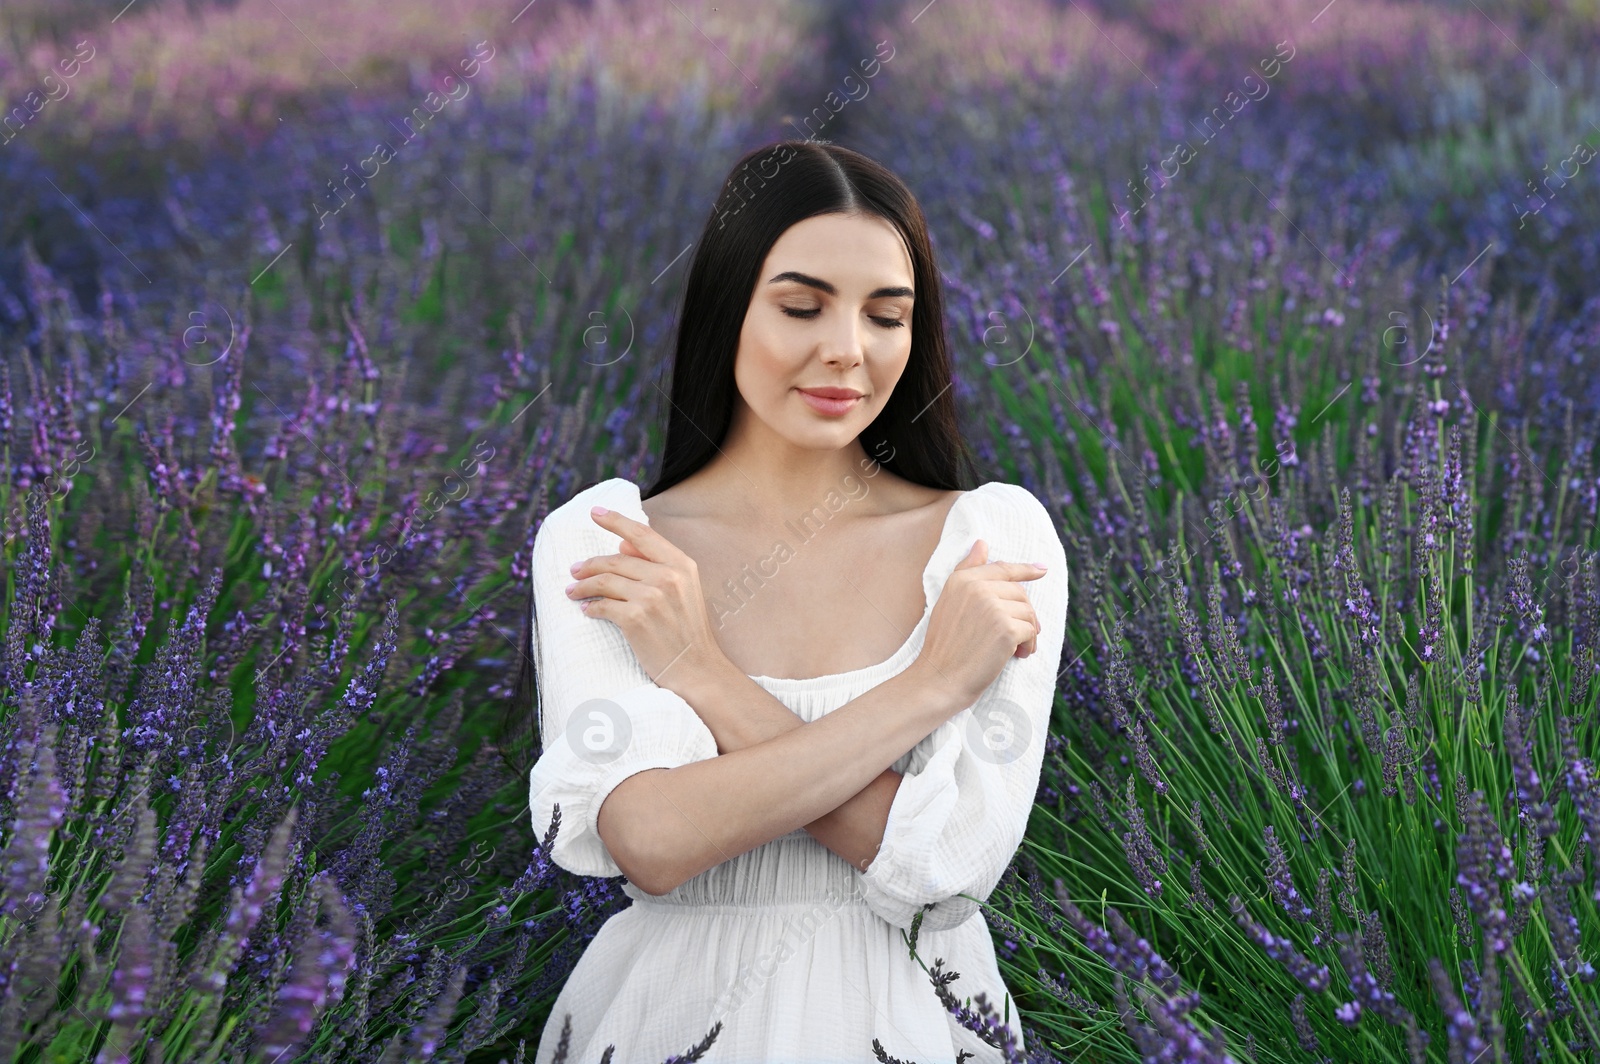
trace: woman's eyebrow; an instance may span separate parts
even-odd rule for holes
[[[829,282],[793,270],[780,273],[769,280],[768,285],[791,281],[812,287],[831,295],[837,295],[837,288]],[[905,286],[888,286],[879,288],[869,293],[868,299],[891,297],[914,297],[913,289]]]

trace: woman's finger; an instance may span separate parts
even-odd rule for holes
[[[1042,631],[1036,616],[1030,608],[1026,613],[1016,615],[1025,623],[1031,625],[1034,633],[1025,642],[1019,643],[1014,655],[1020,658],[1030,656],[1037,648],[1037,640]]]
[[[591,509],[591,516],[595,523],[619,536],[645,559],[663,563],[678,561],[682,553],[670,540],[647,524],[632,519],[618,511],[596,506]]]
[[[971,570],[977,579],[1003,581],[1027,581],[1037,579],[1045,575],[1048,570],[1039,568],[1033,562],[1007,562],[997,561],[978,566],[972,566]]]
[[[566,590],[567,597],[576,601],[580,600],[602,598],[620,601],[629,601],[629,588],[638,587],[638,582],[609,573],[599,573],[574,581]]]
[[[610,572],[631,579],[643,581],[649,577],[653,569],[662,564],[633,555],[617,554],[593,556],[579,561],[571,570],[572,576],[579,579]]]
[[[1036,635],[1043,630],[1038,620],[1037,614],[1029,602],[1025,601],[1020,603],[1009,603],[1006,608],[1012,618],[1026,622],[1034,628]]]
[[[1031,602],[1023,584],[1012,580],[994,580],[992,584],[992,591],[997,597],[1010,601],[1021,603]]]

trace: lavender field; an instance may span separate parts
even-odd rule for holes
[[[507,717],[525,641],[530,549],[542,518],[588,483],[654,474],[684,267],[729,166],[748,149],[787,138],[826,139],[872,155],[906,179],[926,211],[943,274],[956,399],[985,476],[1030,489],[1056,518],[1073,575],[1055,715],[1028,837],[983,912],[1028,1037],[1024,1051],[909,937],[933,995],[1009,1062],[1582,1062],[1600,1059],[1600,8],[1598,0],[873,0],[864,3],[412,0],[22,0],[0,14],[0,425],[5,584],[0,679],[0,1062],[530,1062],[558,991],[602,923],[630,903],[619,883],[559,869],[529,824],[528,779],[541,739]],[[675,1060],[718,1060],[714,1032]]]

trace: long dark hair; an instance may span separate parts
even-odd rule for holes
[[[861,436],[864,449],[880,466],[909,481],[941,490],[969,489],[977,484],[976,465],[959,429],[945,328],[939,272],[922,210],[910,190],[887,168],[858,152],[827,142],[787,139],[749,152],[733,166],[707,219],[690,266],[679,319],[661,466],[654,482],[640,492],[643,499],[653,496],[696,473],[715,455],[731,424],[736,393],[734,366],[742,326],[765,259],[780,236],[794,224],[816,215],[860,212],[884,218],[901,233],[911,256],[914,294],[909,361],[883,409]],[[502,734],[535,735],[537,726],[535,668],[531,653],[535,605],[530,581],[517,680]]]

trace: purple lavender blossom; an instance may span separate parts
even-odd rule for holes
[[[1275,900],[1294,919],[1301,922],[1309,922],[1316,914],[1295,887],[1288,865],[1288,857],[1277,837],[1273,825],[1269,824],[1264,827],[1265,844],[1268,856],[1266,875],[1267,885]]]
[[[1441,1007],[1445,1014],[1451,1053],[1469,1061],[1481,1059],[1489,1047],[1479,1032],[1478,1022],[1462,1003],[1438,959],[1429,958],[1429,974]]]
[[[1317,965],[1302,955],[1288,939],[1277,936],[1251,918],[1242,900],[1236,895],[1229,897],[1229,904],[1236,921],[1250,939],[1263,948],[1271,958],[1283,964],[1291,976],[1313,992],[1320,992],[1329,988],[1330,974],[1327,965]]]

